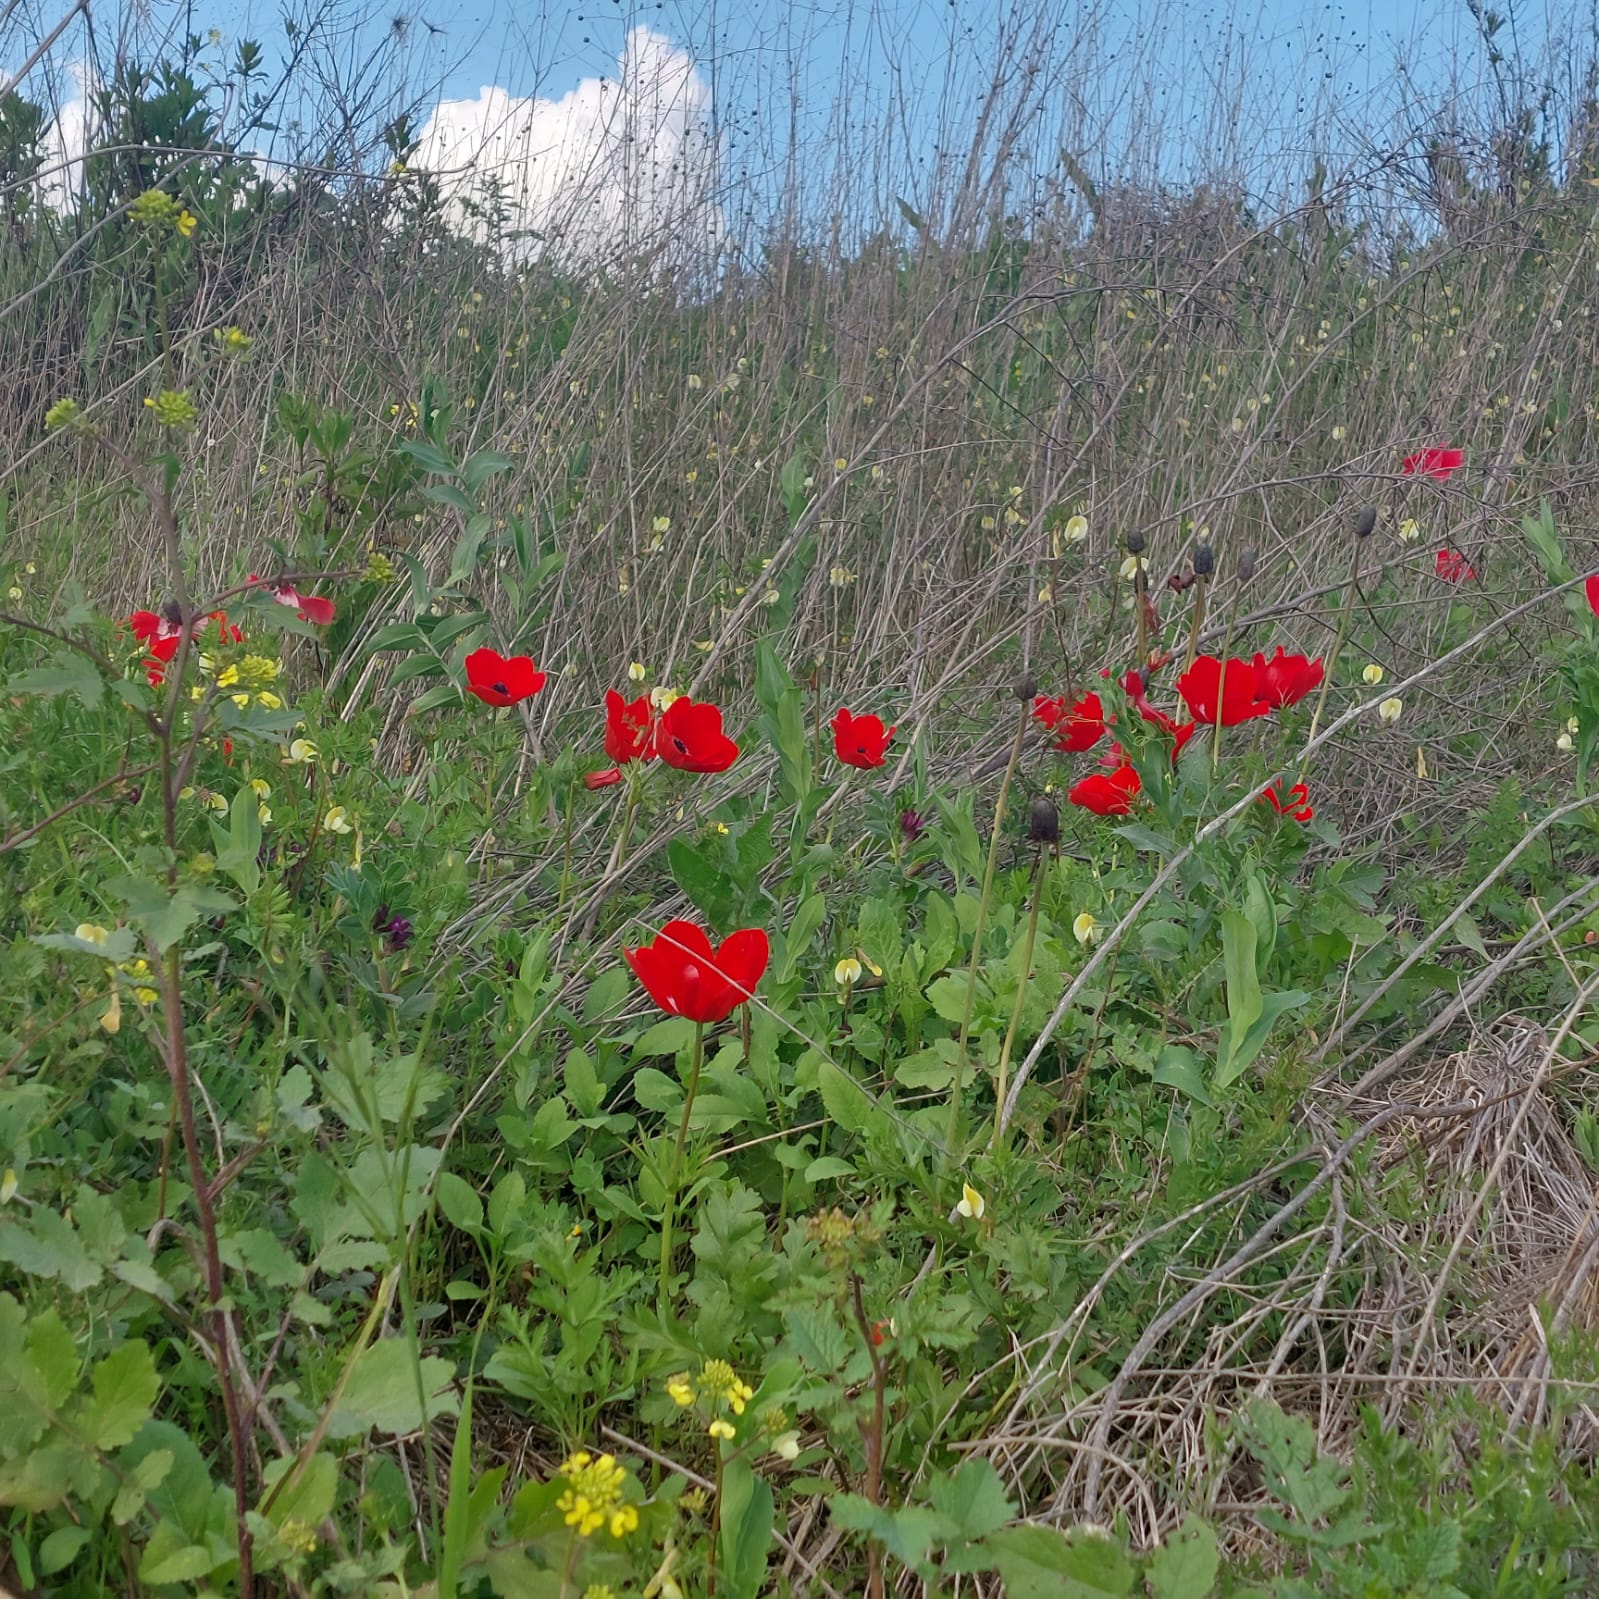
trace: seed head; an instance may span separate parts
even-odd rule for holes
[[[1370,536],[1376,525],[1378,513],[1375,505],[1367,505],[1360,512],[1355,523],[1354,532],[1357,539],[1363,539]]]
[[[1125,542],[1126,548],[1129,554],[1136,556],[1142,553],[1146,546],[1144,537],[1141,531],[1134,529],[1127,534]]]
[[[1246,550],[1240,556],[1237,563],[1237,574],[1240,581],[1246,583],[1251,580],[1255,572],[1256,556],[1254,550]]]
[[[1057,807],[1050,799],[1041,796],[1033,802],[1029,820],[1029,840],[1040,845],[1053,845],[1059,842],[1059,815]]]
[[[1018,702],[1031,703],[1037,694],[1038,690],[1037,679],[1031,671],[1025,670],[1015,680],[1012,687],[1012,695]]]
[[[1213,574],[1215,563],[1214,550],[1210,544],[1202,542],[1196,546],[1193,557],[1193,571],[1197,577],[1208,578]]]

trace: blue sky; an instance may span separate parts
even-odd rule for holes
[[[337,0],[329,37],[346,63],[369,57],[397,18],[407,19],[399,59],[409,88],[424,101],[471,98],[491,84],[514,96],[558,100],[589,80],[615,75],[624,38],[640,24],[664,36],[693,59],[715,121],[724,182],[739,193],[776,194],[797,175],[784,156],[799,151],[798,181],[832,182],[828,164],[844,150],[878,210],[898,192],[917,204],[937,188],[939,128],[963,155],[996,60],[1032,58],[1041,72],[1034,113],[1015,134],[1037,170],[1054,172],[1064,144],[1102,181],[1128,165],[1178,183],[1219,167],[1261,197],[1302,176],[1312,161],[1306,131],[1314,127],[1321,147],[1380,145],[1415,136],[1420,100],[1483,104],[1493,93],[1486,53],[1464,0],[802,0],[391,0]],[[1508,20],[1499,37],[1508,56],[1540,64],[1551,37],[1564,46],[1550,71],[1576,74],[1588,59],[1594,0],[1537,5],[1497,0]],[[258,38],[274,53],[283,40],[277,0],[156,0],[152,15],[176,25]],[[14,64],[63,7],[44,0],[24,0],[0,45],[0,59]],[[51,53],[58,66],[84,50],[76,28]],[[303,15],[323,0],[291,0]]]

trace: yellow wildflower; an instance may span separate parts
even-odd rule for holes
[[[986,1209],[986,1202],[982,1194],[967,1182],[963,1181],[961,1199],[955,1208],[958,1214],[969,1219],[982,1219]]]

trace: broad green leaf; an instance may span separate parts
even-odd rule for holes
[[[357,1437],[371,1431],[401,1435],[416,1431],[435,1416],[454,1413],[457,1399],[451,1390],[455,1369],[451,1361],[432,1356],[420,1357],[420,1373],[406,1339],[393,1337],[376,1340],[357,1359],[327,1427],[327,1436],[334,1439]]]
[[[979,1539],[996,1530],[1010,1520],[1014,1512],[997,1471],[988,1460],[969,1459],[949,1474],[934,1476],[929,1491],[929,1498],[934,1508],[950,1522],[960,1538],[967,1540]]]
[[[440,1173],[435,1186],[435,1195],[439,1208],[452,1225],[465,1232],[476,1233],[482,1229],[484,1218],[483,1205],[477,1193],[467,1181],[454,1172],[445,1171]]]
[[[55,1574],[69,1566],[89,1541],[91,1535],[88,1528],[76,1526],[63,1526],[55,1529],[40,1544],[37,1560],[40,1574],[47,1576]]]
[[[1238,1079],[1254,1060],[1264,1046],[1274,1025],[1286,1013],[1309,1003],[1311,996],[1303,991],[1290,990],[1263,996],[1261,1013],[1248,1031],[1229,1051],[1212,1084],[1213,1089],[1220,1091]]]
[[[1028,1524],[998,1530],[986,1540],[1006,1587],[1007,1599],[1119,1599],[1132,1591],[1137,1573],[1110,1535],[1080,1531],[1065,1533],[1044,1525]]]
[[[1207,1599],[1214,1587],[1219,1571],[1219,1555],[1216,1537],[1209,1524],[1195,1516],[1190,1516],[1152,1555],[1144,1577],[1154,1599]]]
[[[72,693],[87,707],[92,709],[99,701],[104,691],[105,681],[95,664],[83,655],[71,650],[60,650],[51,656],[49,664],[13,675],[4,681],[4,692],[13,695],[27,694],[48,697]]]
[[[93,1399],[81,1405],[76,1428],[100,1450],[113,1450],[128,1444],[151,1414],[161,1386],[152,1355],[142,1340],[127,1340],[94,1366],[91,1376]]]
[[[739,1457],[723,1465],[720,1507],[720,1565],[718,1593],[725,1591],[729,1599],[756,1599],[763,1585],[769,1552],[772,1546],[773,1496],[769,1484],[753,1472],[747,1461]]]

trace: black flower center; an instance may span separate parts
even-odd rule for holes
[[[490,686],[494,691],[504,696],[509,696],[509,689],[503,682],[494,682]]]

